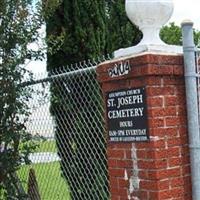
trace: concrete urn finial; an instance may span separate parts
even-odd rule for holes
[[[143,38],[139,44],[140,45],[162,45],[165,43],[160,39],[159,34],[160,30],[163,25],[167,23],[171,16],[173,12],[174,7],[173,2],[173,0],[126,0],[126,12],[128,17],[131,21],[133,23],[139,27],[143,34]]]
[[[139,44],[130,47],[118,49],[119,50],[114,51],[114,57],[117,58],[127,56],[140,54],[148,52],[154,53],[177,54],[182,54],[183,50],[181,46],[171,45],[167,45],[161,40],[159,35],[161,27],[166,24],[172,15],[174,8],[173,0],[125,0],[126,5],[125,6],[127,15],[133,24],[137,25],[142,32],[143,33],[143,37]]]

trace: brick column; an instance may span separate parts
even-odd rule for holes
[[[166,55],[145,54],[132,57],[128,57],[103,63],[99,65],[97,71],[99,81],[102,87],[104,98],[107,92],[138,87],[145,87],[146,89],[148,123],[150,140],[146,142],[110,142],[108,137],[107,153],[111,198],[113,200],[175,200],[191,200],[190,162],[189,157],[189,149],[188,144],[186,108],[185,91],[183,69],[183,57],[180,55]],[[108,70],[113,67],[118,63],[125,62],[129,61],[131,69],[129,73],[125,75],[112,78],[108,75]],[[108,120],[106,115],[106,122]]]

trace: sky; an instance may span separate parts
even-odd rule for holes
[[[173,0],[174,4],[174,11],[172,16],[169,22],[175,22],[175,24],[180,26],[181,22],[186,19],[189,19],[194,22],[194,28],[200,31],[200,0]],[[46,62],[44,61],[33,61],[35,62],[31,62],[27,67],[27,68],[35,73],[41,73],[46,71]],[[45,30],[45,28],[42,29]]]
[[[175,22],[179,26],[184,19],[189,19],[194,22],[194,28],[198,30],[200,30],[200,0],[173,0],[174,4],[174,12],[170,20],[170,22]]]

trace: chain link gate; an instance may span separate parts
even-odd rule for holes
[[[34,81],[26,83],[26,87],[31,87],[35,93],[30,101],[31,115],[26,125],[27,129],[31,134],[36,136],[34,141],[37,145],[36,152],[30,155],[31,164],[22,166],[18,173],[18,175],[23,182],[23,187],[34,200],[40,199],[45,200],[109,200],[108,176],[106,152],[106,141],[104,121],[104,112],[102,95],[101,90],[96,78],[96,66],[89,62],[64,68],[48,74],[46,78],[34,79]]]

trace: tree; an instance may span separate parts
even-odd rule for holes
[[[124,48],[132,46],[138,44],[142,37],[142,34],[140,30],[133,24],[129,20],[127,16],[126,15],[125,8],[125,4],[124,0],[112,0],[114,1],[107,0],[107,12],[106,25],[107,29],[106,38],[106,53],[111,53],[120,48]]]
[[[173,22],[169,24],[170,25],[165,26],[161,29],[160,36],[163,41],[168,44],[173,45],[182,45],[182,36],[181,27],[174,24],[176,23]],[[194,37],[195,45],[199,45],[200,41],[200,32],[198,30],[194,30]]]
[[[182,45],[182,42],[181,38],[182,36],[181,29],[180,27],[175,25],[175,23],[171,23],[167,26],[165,26],[161,29],[160,36],[163,41],[168,44],[175,45]]]
[[[104,54],[105,48],[105,33],[106,29],[105,22],[105,2],[101,0],[86,1],[76,0],[74,1],[64,0],[60,2],[54,11],[50,10],[50,12],[48,5],[52,5],[52,1],[46,0],[44,6],[46,11],[47,21],[46,19],[47,28],[48,48],[49,52],[48,61],[48,70],[57,68],[61,66],[65,66],[83,60],[91,59],[99,55]]]
[[[1,94],[0,103],[0,199],[22,199],[26,198],[20,188],[20,182],[17,177],[16,172],[18,170],[22,163],[28,163],[30,162],[28,158],[29,153],[34,150],[35,146],[31,141],[32,136],[27,132],[25,124],[29,115],[28,106],[28,102],[31,97],[32,90],[27,87],[20,87],[20,85],[24,80],[24,76],[28,75],[26,70],[23,67],[25,63],[32,58],[40,58],[41,52],[35,51],[29,47],[30,43],[38,41],[38,30],[43,22],[37,6],[32,10],[32,2],[29,0],[1,0],[0,3],[0,96]]]
[[[116,1],[102,0],[74,0],[76,1],[64,0],[59,1],[51,0],[44,0],[44,7],[46,14],[48,53],[48,70],[58,68],[61,66],[65,66],[85,60],[96,58],[101,55],[111,54],[115,50],[133,45],[139,42],[141,38],[141,33],[128,19],[125,14],[125,6],[123,0]]]

